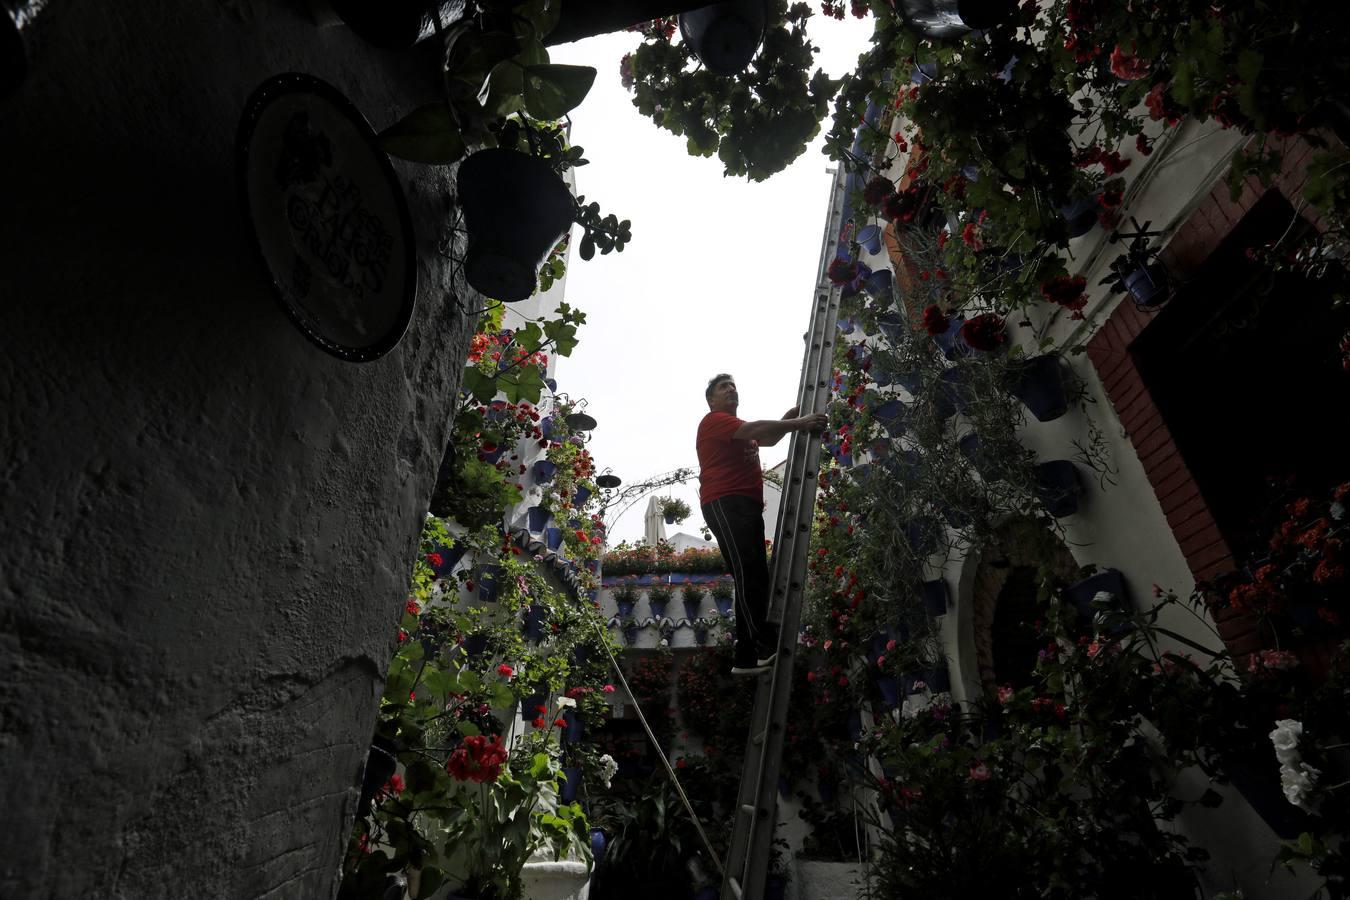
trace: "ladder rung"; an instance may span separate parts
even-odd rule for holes
[[[753,819],[757,814],[757,807],[753,804],[742,804],[741,808],[741,812],[750,815]]]
[[[742,891],[739,883],[737,879],[733,877],[728,877],[728,884],[734,897],[739,899],[742,895]]]

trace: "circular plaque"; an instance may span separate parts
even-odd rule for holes
[[[237,174],[241,200],[258,250],[285,313],[305,336],[323,350],[344,360],[358,362],[377,359],[396,345],[408,327],[416,297],[416,254],[410,215],[402,189],[386,154],[378,147],[373,129],[351,102],[334,87],[310,75],[289,72],[266,80],[250,97],[241,120],[237,148]]]

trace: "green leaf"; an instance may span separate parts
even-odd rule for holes
[[[411,161],[429,164],[448,164],[461,158],[466,150],[464,139],[456,126],[448,106],[438,102],[419,107],[401,120],[379,134],[379,146],[388,154]]]
[[[528,111],[537,118],[549,120],[560,118],[580,104],[590,90],[596,76],[596,71],[593,67],[555,64],[528,66],[525,71],[525,100]]]
[[[481,734],[480,729],[472,723],[467,721],[460,721],[456,723],[456,729],[464,736],[475,736]]]
[[[463,378],[463,388],[473,395],[475,399],[484,404],[490,403],[497,392],[497,378],[486,375],[474,366],[467,366]]]

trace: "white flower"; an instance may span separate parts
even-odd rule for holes
[[[1311,806],[1307,804],[1308,797],[1316,783],[1321,771],[1303,763],[1283,764],[1280,770],[1282,789],[1288,802],[1311,812]]]
[[[559,696],[557,699],[557,706],[559,710],[566,708],[575,708],[577,704],[575,699],[567,696]]]
[[[659,647],[665,648],[669,646],[669,642],[666,638],[662,638],[659,643]]]
[[[617,774],[619,767],[616,761],[609,754],[605,754],[600,757],[599,763],[601,770],[601,775],[606,789],[610,789],[610,783],[613,777]]]
[[[1092,605],[1097,606],[1108,605],[1113,604],[1116,598],[1113,593],[1106,591],[1099,591],[1092,597]]]
[[[1291,765],[1297,763],[1301,758],[1297,747],[1302,734],[1302,727],[1301,722],[1291,719],[1282,719],[1275,722],[1276,727],[1269,735],[1278,760],[1285,765]]]

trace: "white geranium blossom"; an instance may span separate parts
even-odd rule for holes
[[[1304,763],[1282,765],[1280,771],[1282,788],[1287,802],[1311,812],[1314,806],[1308,803],[1308,798],[1317,781],[1321,771]]]
[[[1282,765],[1289,765],[1296,764],[1301,758],[1298,749],[1303,730],[1301,722],[1291,719],[1282,719],[1275,722],[1276,727],[1269,735],[1277,757]]]
[[[606,789],[610,788],[612,778],[617,774],[619,767],[616,761],[609,754],[605,754],[600,757],[599,762],[601,773],[600,773]]]
[[[561,696],[557,698],[557,706],[559,710],[566,708],[575,708],[577,704],[575,699],[567,696]]]

